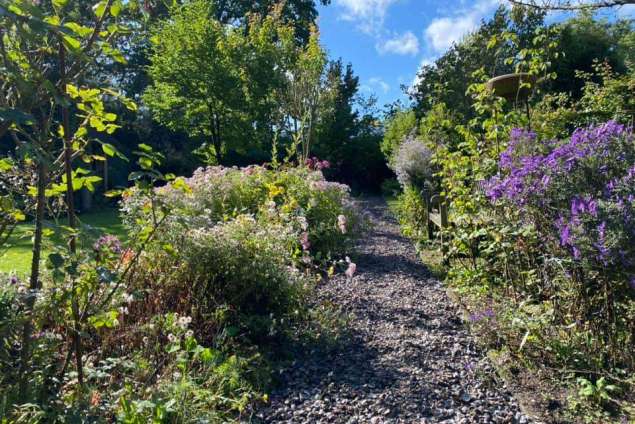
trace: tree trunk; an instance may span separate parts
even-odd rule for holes
[[[40,264],[42,248],[43,224],[46,198],[45,193],[48,176],[48,169],[41,160],[37,167],[37,187],[36,202],[35,225],[32,252],[31,269],[29,283],[29,294],[26,303],[26,321],[23,329],[20,368],[20,372],[19,395],[21,400],[25,401],[28,384],[29,366],[29,362],[31,354],[31,340],[33,329],[33,320],[32,313],[35,302],[35,292],[40,289]]]
[[[77,228],[77,220],[75,210],[72,169],[72,160],[73,150],[71,137],[69,113],[68,107],[62,105],[61,109],[62,117],[62,123],[64,131],[63,143],[64,171],[66,178],[66,197],[68,221],[68,225],[73,230]],[[71,306],[74,323],[72,333],[73,346],[75,353],[76,364],[79,385],[83,386],[84,381],[83,374],[83,366],[79,316],[79,307],[76,293],[71,293]],[[66,76],[65,49],[61,39],[59,45],[59,52],[62,87],[66,87]],[[68,245],[71,256],[74,257],[77,251],[75,234],[71,234]],[[74,276],[70,276],[73,280],[72,288],[73,292],[75,288]]]

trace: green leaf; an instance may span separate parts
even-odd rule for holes
[[[149,159],[145,157],[141,157],[138,161],[140,166],[142,167],[142,169],[148,170],[152,168],[153,164],[152,160]]]
[[[64,26],[72,31],[76,34],[81,37],[86,37],[92,33],[93,29],[87,27],[74,22],[69,22],[64,24]]]
[[[118,189],[116,190],[110,190],[105,193],[104,194],[105,197],[110,198],[118,197],[122,195],[123,191],[123,190]]]
[[[107,1],[102,0],[94,5],[92,9],[97,18],[102,18],[105,12]]]
[[[64,45],[71,51],[76,51],[80,50],[81,46],[81,42],[75,38],[68,35],[65,35],[62,37]]]
[[[113,3],[111,6],[110,12],[113,17],[118,17],[120,14],[122,9],[122,5],[121,1],[118,0],[114,2]]]
[[[74,99],[78,97],[79,97],[79,89],[75,86],[71,84],[67,84],[66,87],[66,92],[70,97]]]
[[[4,159],[0,159],[0,172],[5,172],[13,168],[13,164],[11,160],[7,158],[2,158]]]
[[[96,315],[88,319],[89,323],[96,329],[103,328],[111,328],[116,327],[119,323],[117,319],[118,315],[117,311],[113,310]]]
[[[112,145],[107,143],[103,143],[102,145],[102,149],[105,154],[111,157],[114,157],[116,153],[116,148]]]
[[[55,9],[61,9],[66,6],[66,5],[68,2],[68,0],[52,0],[53,5]]]
[[[53,253],[48,256],[49,261],[53,267],[54,268],[58,268],[62,267],[64,263],[64,259],[62,255],[58,253]]]

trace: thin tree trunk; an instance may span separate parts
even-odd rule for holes
[[[35,302],[35,292],[40,289],[40,262],[42,249],[43,227],[44,215],[46,198],[45,193],[47,182],[48,171],[46,166],[41,159],[37,167],[37,184],[35,226],[32,252],[31,269],[29,283],[29,294],[26,303],[26,321],[23,328],[20,368],[20,376],[19,391],[20,399],[25,400],[27,393],[29,369],[29,362],[31,354],[32,333],[34,328],[32,314]]]
[[[70,128],[69,109],[65,106],[61,106],[62,120],[62,124],[64,131],[64,135],[63,139],[64,143],[64,171],[66,179],[66,197],[68,221],[68,225],[73,230],[77,228],[77,220],[75,212],[72,170],[72,160],[73,152]],[[80,336],[79,307],[77,297],[74,292],[71,295],[71,306],[74,324],[72,332],[73,348],[75,352],[76,365],[79,385],[83,386],[84,381],[83,374],[82,346]],[[65,49],[60,39],[59,48],[59,53],[62,87],[66,87],[66,76]],[[76,236],[74,233],[70,236],[68,245],[71,256],[75,256],[77,251],[76,242]],[[73,292],[75,287],[74,276],[72,276],[74,283],[71,285]]]

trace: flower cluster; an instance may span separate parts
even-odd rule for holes
[[[306,159],[305,164],[309,169],[314,170],[321,170],[330,168],[330,162],[326,160],[322,161],[315,157],[310,158]]]
[[[593,268],[606,270],[611,266],[611,271],[626,277],[635,265],[633,260],[635,237],[635,139],[632,129],[612,121],[598,126],[577,129],[568,140],[562,142],[555,140],[539,141],[533,132],[522,130],[513,130],[507,150],[501,154],[499,165],[504,175],[491,178],[486,184],[486,193],[494,204],[511,206],[522,214],[523,220],[533,223],[541,232],[542,239],[546,242],[554,241],[568,252],[575,261],[583,261]]]
[[[93,248],[96,252],[106,252],[118,254],[122,253],[122,245],[120,240],[116,236],[112,235],[103,235],[94,243]]]

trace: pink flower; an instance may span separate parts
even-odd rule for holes
[[[307,251],[310,249],[311,245],[309,240],[309,236],[307,232],[303,232],[300,237],[300,242],[302,246],[303,250]]]
[[[356,272],[357,268],[356,264],[352,262],[351,261],[349,257],[346,257],[346,262],[348,263],[348,267],[346,271],[345,270],[345,274],[349,280],[352,280]]]
[[[339,215],[337,219],[338,224],[337,224],[342,234],[346,234],[347,232],[347,220],[346,216],[342,215]]]

